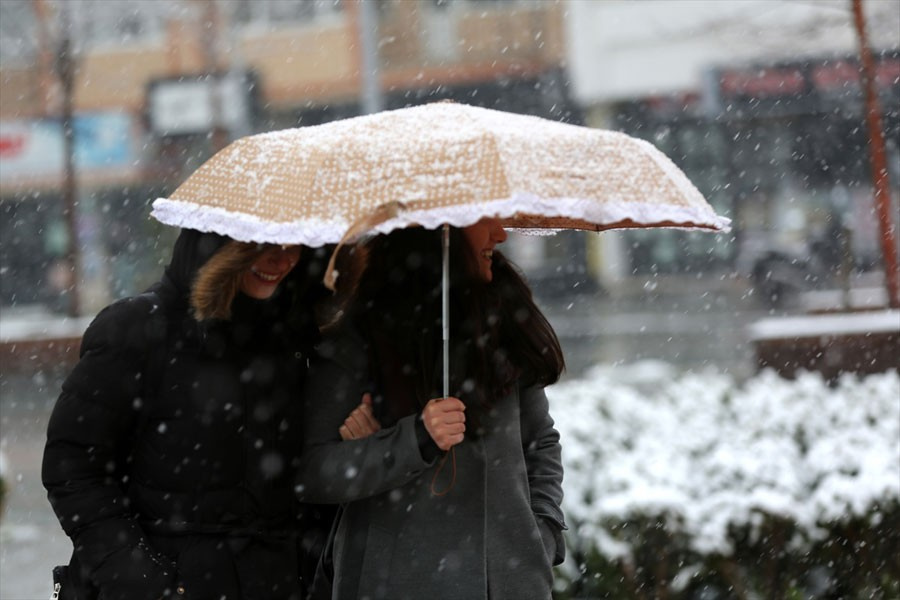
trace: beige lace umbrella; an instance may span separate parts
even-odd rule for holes
[[[152,215],[165,224],[219,233],[237,240],[315,246],[349,240],[365,232],[384,233],[414,224],[430,228],[471,225],[486,216],[500,217],[507,228],[600,230],[633,227],[675,227],[716,231],[728,231],[729,219],[717,215],[690,181],[666,156],[648,143],[625,134],[565,124],[538,118],[452,103],[442,102],[328,123],[324,125],[266,133],[239,139],[208,160],[167,199],[155,200]],[[447,318],[444,322],[446,347]]]
[[[167,198],[155,200],[152,215],[165,224],[221,233],[236,240],[317,246],[340,241],[354,225],[380,233],[413,224],[433,228],[446,224],[466,227],[487,215],[501,217],[510,228],[603,230],[624,227],[676,227],[727,231],[729,220],[717,215],[684,174],[663,154],[647,142],[622,134],[471,106],[442,102],[343,120],[317,126],[266,133],[239,139],[213,156]]]

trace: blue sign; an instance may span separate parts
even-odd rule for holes
[[[88,170],[131,165],[135,158],[132,146],[132,119],[130,115],[112,113],[110,114],[94,114],[77,116],[74,123],[75,139],[75,163],[78,168]]]
[[[62,124],[59,119],[0,121],[0,180],[7,182],[24,178],[58,177],[62,175],[64,167],[64,149]],[[92,113],[74,116],[74,157],[76,169],[82,173],[112,169],[124,170],[136,167],[137,154],[134,148],[135,123],[132,115],[125,113]]]

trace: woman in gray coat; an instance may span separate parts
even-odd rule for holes
[[[522,277],[493,247],[507,238],[497,219],[485,219],[470,227],[451,230],[450,311],[451,335],[451,398],[441,398],[441,232],[412,228],[373,238],[357,255],[365,255],[364,268],[349,270],[350,299],[320,348],[322,358],[311,366],[305,393],[304,437],[306,441],[297,488],[302,501],[342,505],[325,562],[333,564],[333,598],[550,599],[553,567],[564,559],[560,446],[542,387],[557,381],[565,365],[556,334],[534,303]],[[340,441],[339,428],[346,438],[372,427],[358,422],[360,410],[345,420],[365,391],[373,394],[372,412],[383,428],[369,438]]]

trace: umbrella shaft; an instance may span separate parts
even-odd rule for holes
[[[450,228],[449,224],[444,224],[442,234],[442,334],[443,350],[442,354],[443,362],[443,397],[449,397],[449,242]]]

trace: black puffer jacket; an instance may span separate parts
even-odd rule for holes
[[[187,598],[302,599],[303,558],[297,548],[312,546],[331,520],[317,508],[298,506],[293,491],[293,473],[302,443],[300,388],[306,373],[308,351],[317,336],[309,318],[304,323],[290,306],[309,306],[313,291],[297,289],[310,266],[304,258],[270,301],[254,301],[239,293],[232,306],[232,320],[200,324],[189,315],[188,292],[196,270],[226,241],[222,237],[185,230],[179,238],[164,277],[149,293],[117,302],[100,313],[83,336],[80,361],[65,382],[49,423],[42,475],[51,503],[75,548],[70,573],[74,590],[96,585],[102,599]]]

